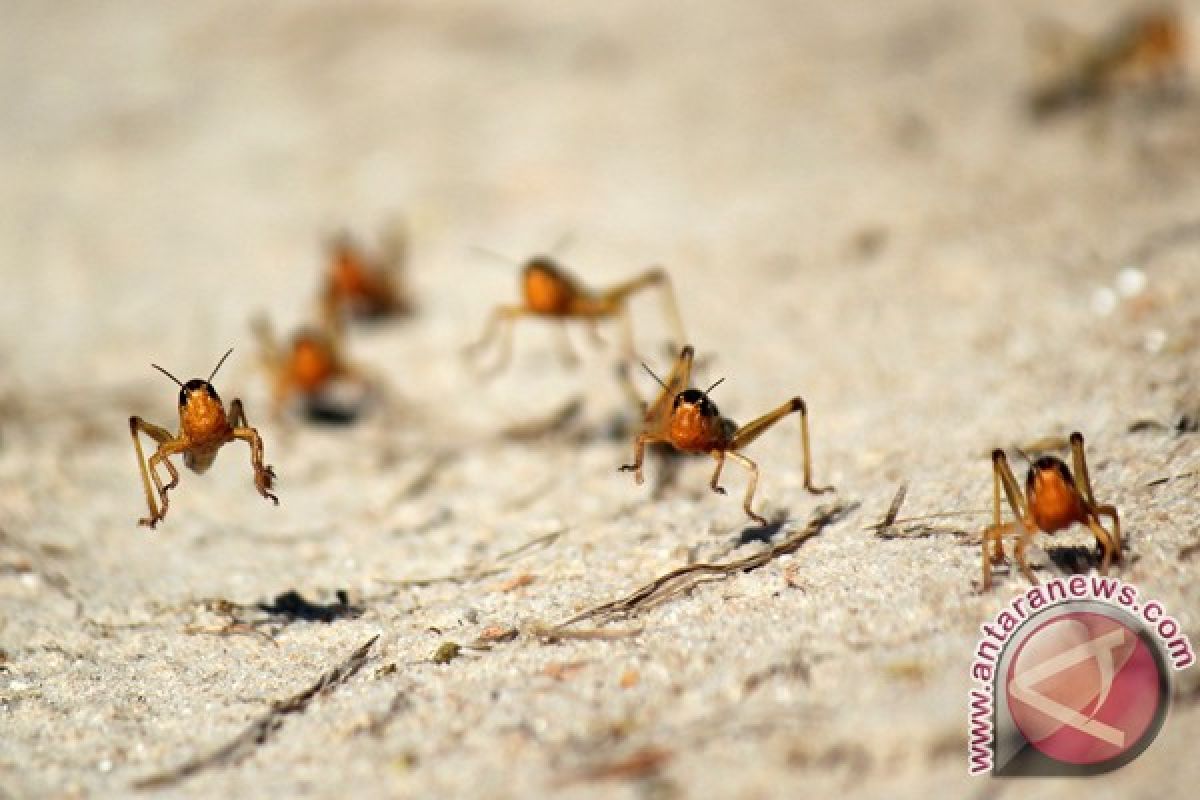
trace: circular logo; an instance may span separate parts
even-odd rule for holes
[[[1136,757],[1153,741],[1164,719],[1168,701],[1167,673],[1157,648],[1135,622],[1125,622],[1115,611],[1073,611],[1050,618],[1024,638],[1009,664],[1005,685],[1011,717],[1024,739],[1044,755],[1060,763],[1090,767],[1100,772],[1107,766],[1116,767]]]

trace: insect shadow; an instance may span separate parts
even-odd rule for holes
[[[781,509],[772,515],[771,521],[764,524],[752,524],[745,527],[738,535],[734,543],[734,549],[753,543],[770,544],[774,538],[783,528],[790,516],[790,511],[786,509]]]
[[[347,591],[338,589],[335,594],[337,601],[326,604],[313,603],[294,590],[289,590],[276,596],[270,604],[264,603],[257,604],[257,608],[271,615],[285,618],[288,622],[297,621],[320,622],[329,623],[342,619],[355,619],[361,617],[365,610],[362,606],[350,604]]]
[[[1103,550],[1097,546],[1079,545],[1066,545],[1068,546],[1046,547],[1042,548],[1047,558],[1056,566],[1066,574],[1086,574],[1094,569],[1098,571],[1102,569],[1104,558]]]

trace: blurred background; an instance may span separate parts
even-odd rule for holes
[[[15,372],[75,378],[81,369],[110,376],[132,351],[187,364],[206,364],[242,333],[247,315],[259,307],[286,319],[311,295],[322,265],[324,236],[346,227],[368,238],[390,218],[403,214],[413,226],[413,280],[425,296],[432,324],[475,325],[488,301],[512,290],[513,276],[470,250],[484,246],[519,260],[571,237],[565,258],[597,284],[657,261],[673,269],[696,328],[765,281],[791,294],[797,314],[830,273],[864,269],[863,251],[919,272],[952,248],[998,247],[1006,262],[1032,259],[1030,240],[1049,228],[1056,246],[1038,258],[1081,268],[1101,226],[1110,262],[1156,221],[1175,222],[1159,208],[1194,190],[1195,115],[1189,104],[1162,109],[1126,97],[1040,124],[1026,114],[1027,95],[1042,63],[1036,26],[1052,23],[1079,37],[1102,37],[1138,6],[1085,1],[1057,10],[1035,2],[962,4],[914,1],[891,4],[885,14],[866,3],[655,4],[613,3],[588,9],[545,3],[192,4],[181,10],[105,1],[84,9],[11,2],[4,37],[1,237],[6,284],[0,309],[23,343],[6,356]],[[768,347],[775,321],[751,331]],[[860,281],[853,293],[870,304],[869,281]],[[964,269],[976,259],[954,252]]]

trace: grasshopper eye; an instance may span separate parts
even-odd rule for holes
[[[203,391],[209,397],[215,401],[219,401],[220,399],[211,383],[202,379],[192,379],[182,386],[179,395],[179,406],[182,408],[188,405],[192,396],[197,392]]]
[[[702,391],[694,388],[690,388],[676,395],[674,402],[674,408],[678,409],[681,405],[685,404],[696,406],[703,416],[713,416],[716,412],[716,407],[706,396]]]

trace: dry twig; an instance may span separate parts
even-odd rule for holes
[[[512,549],[502,552],[495,557],[494,563],[490,565],[474,564],[456,573],[425,578],[399,579],[376,578],[379,582],[399,588],[424,588],[443,583],[459,584],[477,581],[503,573],[506,568],[500,564],[526,552],[551,545],[566,533],[565,528],[535,537]]]
[[[747,557],[723,564],[697,563],[674,569],[620,599],[600,605],[576,615],[539,633],[544,638],[570,638],[564,629],[581,621],[599,618],[602,624],[618,617],[632,615],[665,602],[703,582],[721,580],[731,575],[756,569],[784,555],[794,553],[807,541],[840,519],[858,505],[838,503],[831,506],[820,506],[804,528],[794,532],[782,542],[768,549]]]
[[[316,697],[330,692],[345,683],[358,672],[366,661],[370,650],[379,637],[378,633],[358,648],[344,661],[324,674],[310,687],[282,701],[276,702],[268,712],[257,719],[235,738],[212,753],[192,759],[177,767],[142,779],[132,785],[137,789],[156,789],[170,787],[206,769],[234,765],[246,759],[259,747],[267,743],[282,726],[286,715],[303,713]]]

